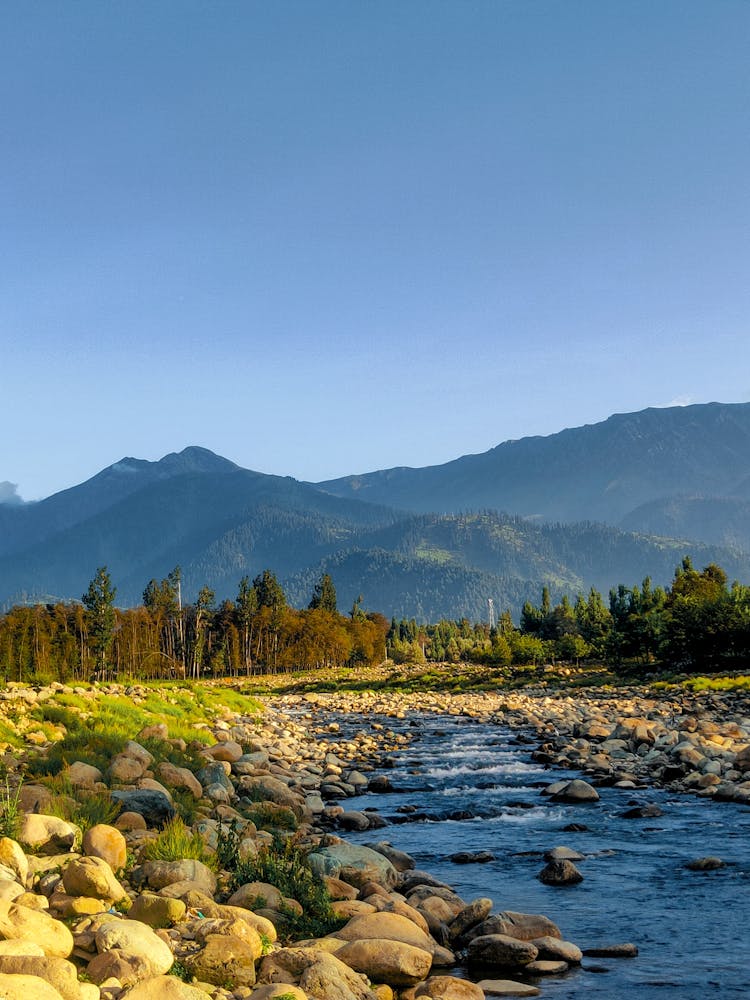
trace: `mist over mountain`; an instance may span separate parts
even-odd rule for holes
[[[79,599],[98,565],[108,566],[121,605],[139,604],[145,584],[181,566],[184,599],[193,600],[202,586],[212,587],[219,599],[235,597],[240,578],[272,569],[283,583],[291,604],[306,605],[321,572],[332,574],[343,610],[362,594],[365,607],[391,615],[435,619],[442,617],[485,618],[488,597],[517,614],[525,599],[537,600],[545,583],[555,596],[639,582],[647,574],[657,583],[669,583],[676,565],[688,553],[699,566],[718,561],[732,578],[750,579],[750,404],[711,404],[612,416],[603,423],[505,443],[487,452],[426,469],[393,469],[316,485],[244,469],[204,448],[191,447],[153,462],[126,457],[79,485],[32,504],[0,503],[0,605],[43,599]]]

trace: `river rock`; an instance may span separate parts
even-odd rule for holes
[[[135,812],[142,816],[149,827],[160,827],[177,814],[174,807],[165,794],[161,792],[150,790],[116,790],[111,792],[111,797],[120,804],[121,812]]]
[[[0,864],[8,868],[22,886],[26,884],[29,872],[29,862],[21,846],[13,839],[6,837],[0,837]]]
[[[538,960],[562,961],[571,964],[577,964],[581,962],[582,952],[580,948],[574,944],[554,937],[544,936],[533,939],[532,943],[538,948]]]
[[[231,934],[215,934],[207,937],[200,951],[184,960],[187,968],[198,980],[220,986],[229,981],[238,986],[252,986],[256,980],[255,960],[256,956],[254,947],[246,941]]]
[[[535,997],[540,995],[541,991],[536,987],[530,985],[509,980],[484,979],[478,983],[487,998],[502,996],[525,997]]]
[[[343,842],[335,845],[318,848],[308,856],[308,863],[317,875],[331,875],[337,877],[348,869],[357,871],[388,888],[393,888],[398,882],[398,873],[390,861],[380,853],[365,847],[360,847]]]
[[[461,910],[448,924],[448,932],[452,941],[460,938],[469,930],[488,918],[493,906],[493,901],[486,897],[480,897]]]
[[[342,928],[336,931],[334,936],[344,941],[367,940],[373,939],[397,941],[423,950],[432,955],[436,947],[436,942],[409,918],[396,913],[376,912],[371,914],[353,918]]]
[[[628,943],[594,947],[583,949],[583,955],[589,957],[612,957],[616,958],[625,957],[636,957],[638,954],[638,947],[634,944]]]
[[[188,885],[210,897],[216,892],[217,884],[217,877],[205,864],[195,859],[184,859],[177,861],[171,861],[155,860],[146,862],[139,868],[150,889],[161,890],[177,884],[181,886]]]
[[[502,913],[488,917],[487,919],[466,933],[465,940],[470,940],[475,937],[491,934],[501,934],[523,941],[532,941],[536,938],[547,936],[562,940],[562,935],[557,925],[546,916],[538,914],[529,914],[512,911],[503,911]]]
[[[127,843],[122,833],[114,827],[107,824],[97,824],[87,830],[83,837],[83,853],[88,856],[103,859],[115,873],[124,868],[127,861]]]
[[[559,846],[545,852],[544,857],[545,861],[569,860],[574,862],[584,860],[585,856],[577,851],[564,846]]]
[[[583,880],[583,876],[572,861],[563,860],[549,862],[536,877],[545,884],[555,886],[561,886],[577,884]]]
[[[408,987],[422,981],[429,973],[432,963],[432,954],[428,951],[397,940],[372,938],[363,940],[352,940],[336,952],[336,957],[356,971],[363,973],[375,982],[383,982],[396,987]]]
[[[282,996],[285,1000],[308,1000],[307,994],[297,987],[289,984],[280,983],[261,986],[254,989],[249,1000],[276,1000]]]
[[[0,996],[5,1000],[57,1000],[63,1000],[62,996],[59,991],[39,977],[30,975],[0,973]]]
[[[37,853],[48,855],[54,855],[71,851],[81,835],[79,827],[57,817],[34,813],[26,813],[23,817],[19,834],[19,842],[25,847]]]
[[[376,842],[369,842],[365,845],[374,851],[381,854],[388,859],[396,870],[401,873],[414,870],[416,866],[414,859],[406,852],[396,849],[388,841],[380,841]]]
[[[72,953],[74,944],[73,937],[69,929],[62,923],[43,911],[12,903],[8,906],[0,903],[0,937],[9,940],[24,940],[33,942],[40,946],[46,956],[66,958]]]
[[[85,762],[75,761],[65,771],[65,776],[73,787],[82,787],[91,788],[103,780],[103,774],[98,768]]]
[[[39,977],[56,989],[64,1000],[80,1000],[80,990],[77,970],[73,963],[62,958],[27,956],[9,956],[0,956],[0,974],[22,975]],[[35,995],[30,995],[27,1000],[34,1000]]]
[[[721,858],[714,856],[708,856],[696,859],[685,864],[685,868],[692,871],[711,871],[724,867],[726,863]]]
[[[415,998],[429,998],[429,1000],[485,1000],[484,990],[478,985],[467,980],[449,976],[432,976],[417,987],[414,993]]]
[[[260,964],[258,979],[264,983],[292,983],[298,985],[305,994],[318,1000],[377,1000],[361,976],[335,957],[318,947],[291,947],[282,949],[263,958]]]
[[[121,1000],[206,1000],[207,995],[205,991],[181,981],[174,976],[161,975],[147,978],[121,995]]]
[[[564,787],[551,795],[552,800],[557,802],[582,803],[598,801],[600,797],[598,792],[587,782],[582,779],[575,779],[565,783]]]
[[[99,857],[89,857],[85,856],[71,862],[65,867],[62,880],[66,893],[72,896],[80,896],[103,900],[113,903],[122,899],[126,894],[124,888],[117,880],[109,864]]]
[[[137,920],[114,919],[103,922],[97,929],[95,939],[97,949],[100,953],[114,949],[119,949],[127,955],[132,955],[142,958],[149,964],[152,975],[162,975],[170,969],[173,963],[173,955],[167,944],[147,925]]]
[[[186,789],[196,799],[200,799],[203,795],[203,787],[193,773],[186,767],[180,767],[168,761],[161,761],[157,768],[157,773],[162,781],[172,789]]]
[[[146,891],[137,896],[128,912],[128,918],[140,921],[154,929],[171,927],[183,920],[185,916],[187,907],[183,900],[159,895]]]
[[[471,964],[492,966],[500,968],[516,968],[525,966],[536,959],[538,955],[538,949],[531,943],[500,934],[490,934],[471,939],[468,949],[468,959]]]

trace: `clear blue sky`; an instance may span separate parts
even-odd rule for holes
[[[252,2],[7,0],[0,7],[0,474],[30,500],[75,484],[125,455],[154,459],[192,443],[207,447],[249,468],[314,480],[391,466],[433,464],[528,434],[544,434],[655,404],[750,400],[750,3],[734,0],[487,0],[267,0]]]

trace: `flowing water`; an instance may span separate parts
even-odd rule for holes
[[[538,765],[512,732],[464,718],[419,716],[402,723],[383,719],[392,730],[401,725],[416,736],[412,745],[397,756],[395,769],[386,771],[397,791],[388,794],[360,796],[342,803],[348,809],[375,808],[394,824],[381,830],[344,834],[349,841],[361,843],[383,839],[412,855],[418,866],[451,885],[466,900],[489,895],[496,911],[509,910],[545,914],[557,923],[565,939],[585,947],[625,942],[639,945],[636,959],[588,959],[563,976],[532,980],[552,1000],[634,997],[651,1000],[701,1000],[705,997],[750,997],[750,808],[657,790],[600,788],[600,802],[577,805],[553,804],[540,795],[540,788],[558,779],[579,775]],[[561,844],[586,855],[577,865],[585,881],[570,887],[547,887],[535,877],[544,865],[543,852]],[[658,803],[664,815],[649,819],[626,819],[619,815],[634,803]],[[713,872],[687,871],[685,862],[707,855],[719,855],[727,865]],[[495,859],[484,864],[455,864],[447,856],[460,851],[490,851]],[[564,832],[570,823],[585,824],[586,832]],[[459,812],[473,814],[471,819],[448,819]],[[399,807],[416,807],[416,814],[399,813]],[[340,716],[342,731],[355,720]]]

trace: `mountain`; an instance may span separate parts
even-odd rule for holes
[[[547,437],[531,437],[506,442],[482,454],[468,455],[442,465],[422,468],[396,468],[319,483],[318,487],[337,496],[355,498],[411,511],[449,513],[487,508],[508,511],[524,517],[560,521],[595,520],[640,531],[652,530],[650,504],[672,500],[738,498],[750,499],[750,403],[734,404],[713,403],[613,415],[601,423],[565,430]],[[679,537],[695,537],[713,542],[716,534],[711,518],[694,517],[684,505],[684,518],[675,507],[669,529]],[[750,534],[739,517],[739,541],[750,550]]]
[[[390,615],[435,619],[442,617],[486,618],[487,598],[517,614],[526,599],[537,601],[544,584],[554,596],[639,582],[648,574],[655,583],[667,584],[685,554],[699,566],[718,561],[732,578],[750,581],[750,404],[710,404],[614,416],[600,424],[506,443],[488,452],[427,469],[398,469],[316,485],[245,469],[203,448],[189,448],[154,462],[125,457],[84,483],[33,504],[0,505],[0,607],[27,600],[79,599],[98,566],[108,566],[121,605],[138,604],[147,583],[181,566],[184,600],[193,600],[203,585],[213,588],[219,600],[235,596],[241,576],[253,577],[268,567],[278,575],[293,605],[305,605],[322,572],[330,572],[345,610],[361,593],[366,607]]]

